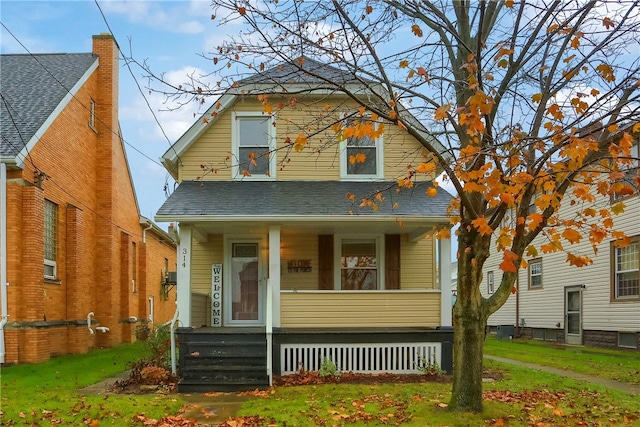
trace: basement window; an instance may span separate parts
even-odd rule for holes
[[[618,347],[624,348],[628,348],[637,349],[638,347],[638,338],[636,333],[630,332],[618,332]]]

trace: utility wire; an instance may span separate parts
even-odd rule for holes
[[[9,30],[5,24],[0,21],[1,25],[22,47],[51,77],[87,111],[91,111],[90,108],[83,104],[75,95],[71,93],[69,89],[60,82],[56,76],[38,59],[36,55],[30,52],[28,48]],[[143,152],[125,140],[123,136],[108,126],[98,117],[96,117],[101,124],[120,139],[128,146],[146,158],[158,165],[162,166],[159,162]],[[22,141],[26,145],[26,142]]]
[[[153,116],[155,121],[160,129],[163,135],[176,155],[179,163],[181,161],[180,157],[175,149],[174,145],[172,144],[160,122],[152,108],[140,85],[131,68],[129,61],[125,60],[125,64],[135,82],[137,87],[149,110]],[[116,37],[111,28],[103,11],[98,2],[98,0],[94,0],[97,7],[110,34],[111,34],[118,49],[118,51],[122,52]]]

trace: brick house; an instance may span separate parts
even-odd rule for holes
[[[84,353],[94,347],[108,347],[135,340],[135,329],[140,319],[152,318],[155,324],[169,320],[175,312],[175,291],[161,284],[167,270],[175,270],[176,244],[165,231],[140,215],[118,123],[118,50],[112,35],[93,35],[93,53],[16,55],[0,55],[2,89],[0,162],[1,172],[1,227],[0,282],[8,284],[0,295],[2,300],[1,363],[38,363],[59,354]]]

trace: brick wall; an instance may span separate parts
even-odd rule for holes
[[[43,361],[58,354],[87,352],[90,348],[114,345],[132,340],[135,324],[122,321],[130,316],[145,317],[147,295],[133,294],[131,287],[133,254],[131,243],[136,242],[136,260],[140,264],[142,234],[139,214],[118,125],[118,52],[111,35],[94,36],[94,53],[99,55],[99,66],[54,120],[30,152],[23,170],[8,171],[7,202],[7,261],[9,321],[5,329],[6,363],[29,363]],[[56,280],[45,280],[43,276],[44,240],[44,199],[58,204],[57,271]],[[95,312],[94,324],[108,327],[110,332],[90,334],[86,322],[88,312]],[[89,126],[91,100],[95,101],[96,122],[94,127]],[[138,281],[142,271],[146,272],[151,256],[145,253],[143,270],[136,266]],[[35,185],[34,176],[41,171],[46,175],[40,186]],[[175,262],[175,249],[165,245],[169,257]],[[128,236],[126,247],[121,247],[123,235]],[[163,258],[152,262],[163,263],[165,255],[159,254]]]

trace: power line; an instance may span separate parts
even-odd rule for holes
[[[8,28],[5,24],[0,21],[1,25],[22,47],[51,77],[87,111],[91,111],[89,107],[82,103],[48,68],[38,59],[36,55],[29,51],[29,50]],[[121,133],[117,132],[107,125],[98,116],[97,119],[101,124],[128,146],[146,158],[158,165],[162,166],[159,162],[143,152],[125,140]],[[26,142],[22,141],[26,145]],[[114,40],[115,42],[115,35]]]
[[[129,61],[125,61],[125,64],[135,83],[137,88],[145,102],[149,110],[153,116],[155,121],[160,129],[163,135],[176,155],[179,163],[181,161],[179,156],[175,149],[174,145],[172,144],[160,122],[152,108],[140,85],[131,68]],[[118,43],[116,37],[111,28],[104,13],[99,4],[98,0],[94,0],[97,7],[110,34],[111,34],[118,49],[118,51],[122,52]]]

